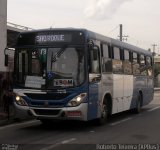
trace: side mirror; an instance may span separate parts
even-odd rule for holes
[[[8,64],[8,54],[5,54],[5,60],[4,64],[7,68]]]
[[[8,48],[6,47],[4,50],[4,56],[5,54],[4,61],[4,66],[6,66],[7,68],[8,64],[8,56],[7,52]]]

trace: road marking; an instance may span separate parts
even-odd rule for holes
[[[120,124],[129,120],[134,119],[132,118],[127,118],[122,120],[109,124],[110,126],[114,126]],[[150,112],[158,109],[160,109],[160,106],[158,106],[149,110],[146,111]],[[138,114],[138,116],[141,116],[143,114]]]
[[[24,125],[35,123],[40,122],[37,120],[31,120],[33,121],[28,121],[21,123],[17,123],[13,124],[15,123],[9,125],[3,126],[5,127],[0,127],[0,130],[12,127]]]
[[[66,144],[76,140],[76,138],[72,138],[61,142],[61,144]]]
[[[133,118],[128,118],[121,120],[110,124],[108,125],[114,126],[125,122],[132,119]]]
[[[50,146],[46,147],[45,147],[39,150],[49,150],[54,148],[62,144],[66,144],[76,140],[76,138],[70,138],[72,139],[65,140]]]
[[[56,144],[46,147],[45,147],[39,150],[49,150],[54,148],[62,144],[60,143],[56,143]]]
[[[160,108],[160,106],[158,106],[149,110],[146,111],[150,112],[156,110]]]

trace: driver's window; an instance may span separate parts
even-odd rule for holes
[[[24,82],[25,80],[25,75],[28,75],[28,55],[27,50],[23,50],[19,52],[18,55],[18,60],[17,61],[18,65],[17,63],[18,67],[18,73],[19,71],[18,75],[18,79],[20,83]]]
[[[32,53],[32,75],[40,75],[41,73],[40,66],[41,68],[40,64],[39,59],[39,54],[38,50],[33,50]]]
[[[90,60],[89,65],[90,63],[89,72],[92,73],[98,73],[99,75],[100,71],[100,60],[99,55],[100,57],[99,52],[99,51],[98,47],[93,47],[95,48],[91,48],[90,51],[90,57],[89,62]]]

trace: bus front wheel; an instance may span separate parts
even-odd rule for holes
[[[106,123],[108,119],[108,108],[106,103],[103,103],[102,109],[101,112],[101,117],[96,120],[96,122],[98,125],[102,125]]]

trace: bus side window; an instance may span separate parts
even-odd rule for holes
[[[94,46],[96,47],[90,48],[89,61],[90,61],[89,63],[90,67],[89,65],[89,71],[90,73],[94,73],[99,74],[100,72],[100,54],[98,46]]]
[[[109,56],[109,50],[110,50],[108,45],[107,44],[103,44],[102,46],[103,58],[102,71],[103,72],[112,72],[112,62],[110,57]]]
[[[140,57],[140,69],[141,75],[147,75],[146,61],[145,56],[144,55],[140,55],[139,59]]]
[[[117,47],[113,47],[113,60],[112,61],[113,73],[120,74],[124,73],[123,72],[122,66],[121,53],[119,52],[121,52],[119,48]]]
[[[138,54],[134,52],[133,51],[132,59],[133,63],[132,61],[133,71],[134,76],[135,75],[139,75],[140,73],[140,67],[138,58]]]
[[[19,83],[24,83],[25,79],[25,76],[28,75],[28,53],[25,51],[21,51],[23,52],[19,52],[18,57],[19,67],[18,65],[19,71],[18,77]]]
[[[131,75],[132,73],[132,68],[130,56],[130,52],[128,50],[124,50],[124,60],[123,64],[124,74]]]
[[[152,64],[152,58],[148,56],[147,55],[146,60],[147,70],[148,76],[152,76],[153,75]]]
[[[36,75],[41,73],[39,59],[39,55],[37,50],[33,50],[32,52],[32,56],[31,60],[32,62],[32,66],[31,67],[35,69],[32,69],[32,75],[35,75],[36,73]]]
[[[144,55],[140,55],[140,65],[145,65],[145,56]]]

